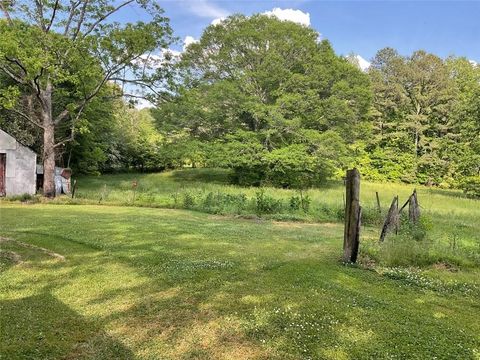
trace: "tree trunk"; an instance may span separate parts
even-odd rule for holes
[[[45,197],[55,197],[55,184],[54,180],[55,170],[55,160],[54,137],[54,128],[53,124],[48,124],[50,125],[44,127],[44,133],[43,156],[43,170],[44,178],[43,189],[43,193]]]
[[[54,180],[55,172],[55,127],[52,110],[52,86],[48,84],[46,90],[41,92],[42,124],[44,129],[43,144],[43,173],[44,177],[43,188],[43,193],[45,197],[55,197],[55,184]]]

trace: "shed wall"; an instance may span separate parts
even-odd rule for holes
[[[6,153],[6,159],[5,188],[7,196],[26,194],[35,194],[36,188],[36,155],[33,151],[17,142],[14,138],[1,130],[0,131],[0,153]]]

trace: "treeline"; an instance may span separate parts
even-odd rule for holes
[[[198,166],[219,166],[234,169],[236,182],[247,185],[272,184],[278,186],[293,187],[314,185],[328,178],[343,176],[346,168],[357,166],[365,178],[378,181],[398,181],[448,187],[463,187],[473,193],[479,184],[480,164],[480,68],[464,58],[451,57],[445,60],[424,51],[417,51],[409,56],[402,56],[393,49],[386,48],[378,52],[367,72],[361,72],[354,56],[338,57],[327,40],[318,42],[318,33],[307,27],[259,15],[248,17],[237,15],[206,29],[198,43],[190,45],[178,65],[178,81],[175,97],[152,112],[163,133],[182,134],[182,142],[192,149],[190,161]]]
[[[217,24],[207,27],[198,42],[190,44],[174,65],[156,108],[138,111],[124,101],[100,96],[88,104],[80,121],[75,124],[75,139],[56,150],[57,163],[74,168],[75,173],[97,173],[128,170],[151,171],[187,166],[231,168],[234,182],[245,185],[268,184],[285,187],[305,187],[317,185],[330,178],[341,178],[347,168],[358,167],[364,178],[377,181],[398,181],[448,187],[461,187],[471,194],[480,194],[480,68],[464,58],[440,58],[423,50],[404,57],[391,48],[379,50],[367,72],[361,71],[354,56],[337,56],[328,40],[319,41],[319,34],[311,28],[261,15],[250,16],[234,15]],[[40,131],[11,112],[1,109],[0,126],[40,152],[42,144]],[[69,133],[69,129],[57,127],[58,138]],[[3,88],[8,88],[8,79],[0,78]]]

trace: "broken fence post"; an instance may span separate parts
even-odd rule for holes
[[[391,230],[394,225],[397,232],[398,230],[398,213],[399,215],[398,206],[398,196],[395,196],[393,199],[385,220],[381,233],[379,241],[382,242],[384,241],[387,234],[389,230]]]
[[[343,261],[346,263],[355,263],[357,258],[359,246],[359,240],[361,220],[361,209],[359,200],[360,190],[360,172],[355,168],[347,171],[346,182],[345,180],[346,188],[345,219],[343,254]]]
[[[416,189],[415,189],[410,197],[409,202],[409,220],[412,224],[416,224],[418,221],[420,216],[420,212],[417,195]]]

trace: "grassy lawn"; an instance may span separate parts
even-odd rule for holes
[[[185,195],[195,198],[195,204],[189,207],[201,211],[205,210],[204,203],[209,193],[214,194],[246,195],[245,207],[241,209],[234,203],[221,208],[206,209],[207,211],[226,215],[241,215],[248,216],[255,215],[255,198],[259,188],[247,188],[228,184],[228,171],[220,169],[187,169],[160,173],[144,174],[121,174],[83,177],[78,179],[78,189],[76,203],[91,204],[129,205],[168,208],[185,208]],[[413,189],[417,188],[419,201],[424,218],[430,225],[429,235],[432,241],[449,246],[453,241],[470,252],[480,253],[480,200],[466,198],[459,190],[445,190],[412,185],[386,183],[373,183],[362,180],[361,189],[361,201],[363,209],[363,220],[366,225],[374,225],[379,229],[384,215],[378,217],[375,192],[379,193],[382,208],[385,215],[394,196],[399,194],[400,206],[407,200]],[[344,184],[340,181],[327,183],[324,187],[305,191],[311,200],[310,211],[290,211],[288,207],[291,196],[298,196],[298,191],[289,189],[265,188],[265,194],[284,203],[284,209],[263,217],[278,220],[300,220],[312,222],[339,222],[343,213]],[[135,179],[138,185],[134,193],[131,185]],[[59,198],[60,203],[71,202],[71,199]]]
[[[375,359],[480,359],[480,273],[478,268],[466,268],[453,272],[443,268],[369,270],[340,264],[343,228],[341,223],[312,224],[239,219],[183,210],[89,205],[28,205],[0,202],[0,267],[0,359]],[[453,218],[464,223],[463,236],[473,243],[478,239],[478,202],[461,198],[455,193],[420,189],[420,199],[427,208],[431,205],[441,219]],[[174,189],[173,173],[140,177],[139,192],[156,191],[158,198],[167,198]],[[85,197],[108,181],[109,186],[118,185],[118,196],[129,194],[129,175],[83,179],[79,192]],[[325,191],[311,191],[315,201],[337,201],[335,193],[340,194],[341,186],[334,186]],[[393,185],[381,191],[383,201],[404,188]],[[379,229],[367,227],[363,233],[363,241],[377,238]],[[364,201],[370,201],[375,184],[365,184],[363,191]],[[235,189],[206,179],[203,186]],[[192,180],[184,179],[181,186],[191,186]],[[155,185],[146,191],[148,181]]]

